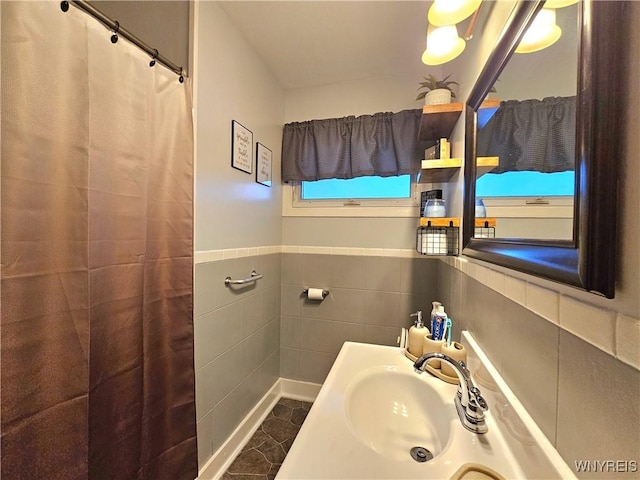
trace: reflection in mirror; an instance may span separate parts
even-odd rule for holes
[[[495,238],[519,238],[572,240],[573,228],[575,178],[576,102],[579,41],[578,32],[579,4],[557,9],[556,21],[562,32],[560,39],[547,48],[531,53],[512,55],[494,85],[497,92],[489,94],[486,100],[500,98],[499,108],[480,109],[478,113],[477,157],[499,157],[498,166],[476,180],[476,200],[482,199],[486,208],[486,216],[495,219]],[[485,233],[479,230],[474,236],[483,237]]]
[[[523,84],[527,78],[538,74],[546,75],[544,84],[559,84],[558,76],[567,70],[577,71],[575,146],[575,183],[573,228],[571,238],[539,239],[526,232],[524,238],[509,237],[485,238],[490,235],[474,235],[475,226],[478,125],[484,100],[493,85],[497,83],[498,95],[511,93],[506,69],[504,83],[499,81],[505,68],[515,57],[512,53],[538,11],[544,6],[544,0],[517,1],[495,46],[477,79],[466,101],[465,116],[465,170],[463,230],[463,254],[468,257],[558,282],[613,298],[615,291],[615,261],[617,226],[617,162],[622,153],[619,140],[622,99],[617,94],[624,71],[619,52],[624,49],[630,26],[627,20],[629,2],[582,0],[577,5],[580,20],[577,24],[579,33],[577,69],[561,67],[519,67],[527,69],[513,73]],[[496,213],[491,211],[490,198],[484,198],[488,216]],[[565,92],[555,93],[551,96],[572,96]],[[519,133],[524,136],[530,130],[521,128]],[[537,76],[537,83],[543,84],[542,77]],[[571,24],[563,26],[568,33]],[[539,208],[550,208],[547,204]]]

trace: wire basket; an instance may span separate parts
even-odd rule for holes
[[[474,238],[495,238],[496,218],[476,218],[475,221]]]
[[[416,237],[416,251],[422,255],[447,256],[454,256],[459,254],[459,227],[431,226],[421,226],[417,228]]]

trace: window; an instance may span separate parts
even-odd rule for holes
[[[476,183],[476,196],[481,198],[494,197],[538,197],[561,196],[573,196],[575,183],[575,171],[570,171],[551,173],[544,173],[532,171],[514,171],[497,174],[487,173],[479,178]]]
[[[283,191],[283,216],[322,216],[345,217],[419,217],[419,203],[416,186],[415,177],[408,175],[386,177],[368,176],[349,179],[331,179],[308,182],[304,181],[285,185]]]
[[[573,219],[573,198],[575,175],[574,171],[550,173],[544,173],[532,171],[513,171],[497,174],[487,173],[478,178],[476,184],[476,198],[482,198],[487,209],[487,216],[499,218],[556,218]]]
[[[302,182],[300,198],[301,200],[376,199],[408,199],[412,196],[410,175],[388,177],[368,176],[349,179],[330,179],[308,182]]]

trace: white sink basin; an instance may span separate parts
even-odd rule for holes
[[[507,401],[505,397],[479,384],[491,407],[486,414],[487,434],[475,434],[465,429],[459,420],[454,403],[457,386],[446,383],[426,373],[420,375],[414,372],[413,365],[400,348],[345,342],[276,478],[281,479],[450,479],[465,464],[477,464],[491,469],[506,478],[575,478],[540,432],[521,441],[509,435],[510,427],[496,423],[496,414]],[[415,461],[410,452],[413,447],[425,447],[434,457],[425,462]],[[469,355],[478,350],[470,337],[463,335],[467,340]],[[475,373],[479,365],[476,356],[469,358],[470,370]],[[526,412],[520,416],[528,426],[536,426],[525,416]],[[488,361],[482,361],[488,372],[495,372]],[[514,397],[509,397],[513,406]]]
[[[384,456],[399,460],[407,460],[411,448],[418,446],[425,448],[435,457],[444,449],[449,439],[450,421],[458,419],[455,411],[446,404],[436,390],[425,383],[422,377],[412,372],[400,371],[396,366],[377,366],[362,371],[351,380],[345,392],[345,414],[348,424],[356,438],[366,446]]]

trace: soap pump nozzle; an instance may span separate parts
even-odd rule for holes
[[[415,326],[419,328],[422,328],[424,325],[422,317],[422,311],[420,310],[412,314],[410,314],[410,317],[417,317],[416,321],[415,322]]]

